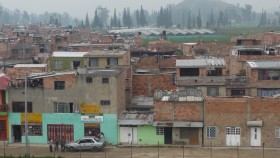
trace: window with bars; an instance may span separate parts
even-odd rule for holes
[[[78,107],[77,105],[73,105],[73,104],[71,101],[70,103],[66,102],[55,102],[53,103],[54,105],[54,112],[57,113],[75,113],[79,111]]]
[[[217,127],[215,126],[208,126],[206,132],[207,138],[216,138],[217,134]]]
[[[280,138],[280,127],[275,127],[275,138]]]
[[[34,123],[30,124],[29,122],[28,129],[28,135],[33,136],[42,136],[42,124],[38,124]],[[26,125],[22,124],[22,135],[25,135],[25,126]]]
[[[12,112],[18,113],[16,112],[21,113],[25,112],[25,102],[12,102]],[[28,113],[32,113],[32,102],[27,102],[27,111]]]
[[[241,135],[241,128],[239,127],[226,127],[226,134],[229,135]]]
[[[164,135],[164,127],[156,127],[156,135]]]

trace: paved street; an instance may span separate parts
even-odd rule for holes
[[[263,156],[263,151],[261,148],[239,148],[237,151],[237,148],[213,148],[211,157],[211,149],[206,147],[202,148],[191,148],[187,147],[183,148],[178,146],[172,147],[172,146],[156,148],[158,147],[108,147],[104,151],[98,152],[54,152],[50,153],[47,145],[32,145],[30,148],[30,155],[43,156],[56,156],[56,157],[60,156],[68,158],[120,158],[181,158],[226,158],[264,158],[262,157],[269,158],[277,158],[280,154],[280,150],[276,148],[266,149]],[[24,155],[25,149],[24,145],[16,145],[12,144],[7,146],[5,150],[6,155]],[[0,152],[0,156],[4,156],[4,148],[2,144]]]

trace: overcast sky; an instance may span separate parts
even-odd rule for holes
[[[72,16],[80,18],[84,18],[86,14],[93,15],[95,8],[99,5],[106,7],[111,11],[111,15],[115,7],[118,11],[123,10],[124,7],[130,7],[132,10],[140,8],[141,4],[143,5],[143,8],[150,10],[148,11],[154,10],[158,10],[161,6],[165,6],[171,3],[178,3],[184,0],[0,0],[1,5],[11,10],[18,9],[22,11],[26,10],[29,13],[44,13],[45,11],[52,12],[57,12],[61,13],[64,12],[68,12]],[[279,8],[280,4],[280,0],[222,0],[229,3],[236,4],[240,3],[240,6],[244,6],[244,4],[251,4],[255,10],[260,11],[262,8],[267,9],[275,8]]]

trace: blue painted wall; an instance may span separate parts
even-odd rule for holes
[[[117,119],[117,115],[115,114],[103,114],[104,118],[103,123],[100,124],[101,128],[100,126],[100,131],[104,133],[105,137],[107,142],[112,143],[114,145],[116,145],[118,142],[118,132]]]
[[[81,122],[81,115],[79,114],[63,113],[43,113],[42,116],[42,136],[29,136],[29,142],[31,143],[35,143],[42,144],[47,143],[47,125],[50,124],[69,124],[74,125],[74,140],[77,140],[84,136],[84,122]],[[100,131],[104,133],[105,135],[106,141],[113,144],[117,144],[118,137],[117,126],[117,115],[113,114],[104,114],[103,117],[103,121],[100,125]],[[9,132],[10,130],[9,137],[9,142],[11,143],[13,142],[12,135],[12,125],[21,125],[21,122],[20,113],[9,113]],[[25,136],[22,136],[22,143],[25,143]]]

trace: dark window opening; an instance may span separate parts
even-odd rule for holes
[[[25,111],[25,102],[12,102],[12,110],[13,112],[24,113]],[[27,102],[27,111],[28,113],[32,113],[32,102]]]
[[[238,53],[238,55],[263,55],[263,53],[264,55],[263,50],[239,50]]]
[[[102,83],[104,84],[105,83],[109,83],[109,78],[102,78]]]
[[[91,77],[87,77],[86,79],[86,83],[92,83],[93,79]]]
[[[74,111],[73,107],[73,103],[69,103],[70,109],[70,113],[73,113]]]
[[[231,96],[245,96],[245,90],[231,90]]]
[[[54,84],[55,88],[54,86],[55,90],[61,90],[65,89],[65,81],[54,81]]]
[[[181,68],[180,71],[180,76],[199,76],[199,68]]]
[[[222,76],[222,68],[216,68],[212,70],[208,70],[207,72],[207,76]]]
[[[110,105],[110,100],[100,100],[100,105]]]
[[[77,69],[80,65],[80,61],[75,61],[71,62],[73,63],[73,69]]]

